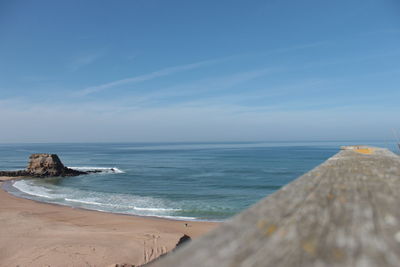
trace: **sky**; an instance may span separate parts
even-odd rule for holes
[[[400,128],[400,2],[396,0],[346,0],[324,1],[318,0],[208,1],[172,0],[88,1],[0,0],[0,143],[37,142],[153,142],[286,141],[365,140],[392,140]]]

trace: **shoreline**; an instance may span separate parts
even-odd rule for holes
[[[6,181],[1,179],[6,178],[0,176],[0,189],[4,191],[10,195],[20,199],[24,199],[38,203],[41,203],[50,205],[54,205],[63,207],[67,207],[75,209],[79,209],[87,211],[92,211],[110,214],[129,216],[144,218],[159,219],[184,222],[188,223],[191,222],[207,222],[219,224],[224,222],[224,220],[210,220],[192,219],[194,220],[187,219],[173,218],[173,216],[168,217],[152,215],[141,215],[126,213],[122,213],[112,212],[100,210],[92,209],[81,207],[77,207],[70,205],[64,205],[59,203],[47,202],[29,198],[27,197],[17,196],[12,193],[5,188],[6,184],[11,183],[16,180],[30,179],[32,178],[19,177],[21,178],[9,177]],[[29,195],[28,193],[21,192],[24,194]],[[16,191],[19,189],[14,187]],[[7,187],[10,186],[12,187],[12,185],[7,185]]]
[[[69,266],[73,265],[104,266],[111,266],[124,263],[139,265],[148,262],[173,249],[183,235],[187,235],[194,239],[208,232],[220,224],[219,222],[178,220],[151,216],[142,216],[127,214],[121,214],[78,208],[51,203],[47,203],[15,196],[2,188],[5,181],[24,179],[15,177],[0,177],[0,237],[0,266]]]

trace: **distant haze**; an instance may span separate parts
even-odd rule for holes
[[[281,1],[156,1],[151,0],[123,1],[49,1],[2,1],[0,7],[0,143],[17,142],[137,142],[301,140],[393,140],[400,129],[400,4],[395,0]]]

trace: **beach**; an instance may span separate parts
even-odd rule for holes
[[[0,145],[0,170],[20,170],[24,168],[30,155],[38,151],[47,151],[58,154],[66,166],[82,171],[100,170],[100,172],[72,177],[50,177],[6,182],[0,191],[0,266],[113,266],[119,264],[141,265],[175,248],[178,242],[185,234],[195,239],[216,227],[220,222],[230,218],[319,164],[337,152],[338,145],[334,143],[266,143],[199,144],[133,144],[129,143],[115,144],[22,144]],[[0,176],[0,181],[7,179]]]
[[[0,266],[112,266],[125,263],[136,265],[144,264],[173,249],[181,237],[185,234],[193,238],[199,237],[216,227],[218,223],[213,222],[183,221],[171,220],[158,218],[123,215],[94,211],[38,202],[13,196],[3,190],[0,190]],[[0,177],[0,187],[8,177]]]
[[[101,172],[73,177],[48,177],[44,179],[27,179],[18,181],[6,189],[13,195],[42,202],[108,212],[144,216],[150,216],[192,221],[222,221],[230,218],[319,164],[337,152],[338,143],[280,143],[258,142],[260,143],[215,143],[211,144],[183,143],[168,144],[150,143],[133,143],[47,144],[22,144],[0,145],[0,170],[20,170],[26,168],[30,155],[37,152],[57,154],[64,165],[77,171],[99,171]]]

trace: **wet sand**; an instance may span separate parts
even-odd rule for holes
[[[181,237],[185,234],[195,238],[206,233],[216,227],[219,223],[207,222],[195,222],[179,221],[149,217],[130,216],[86,210],[57,205],[42,203],[16,197],[0,189],[0,266],[113,266],[117,264],[127,263],[137,265],[143,264],[173,249]],[[6,177],[0,177],[0,187],[5,180],[11,179]]]

